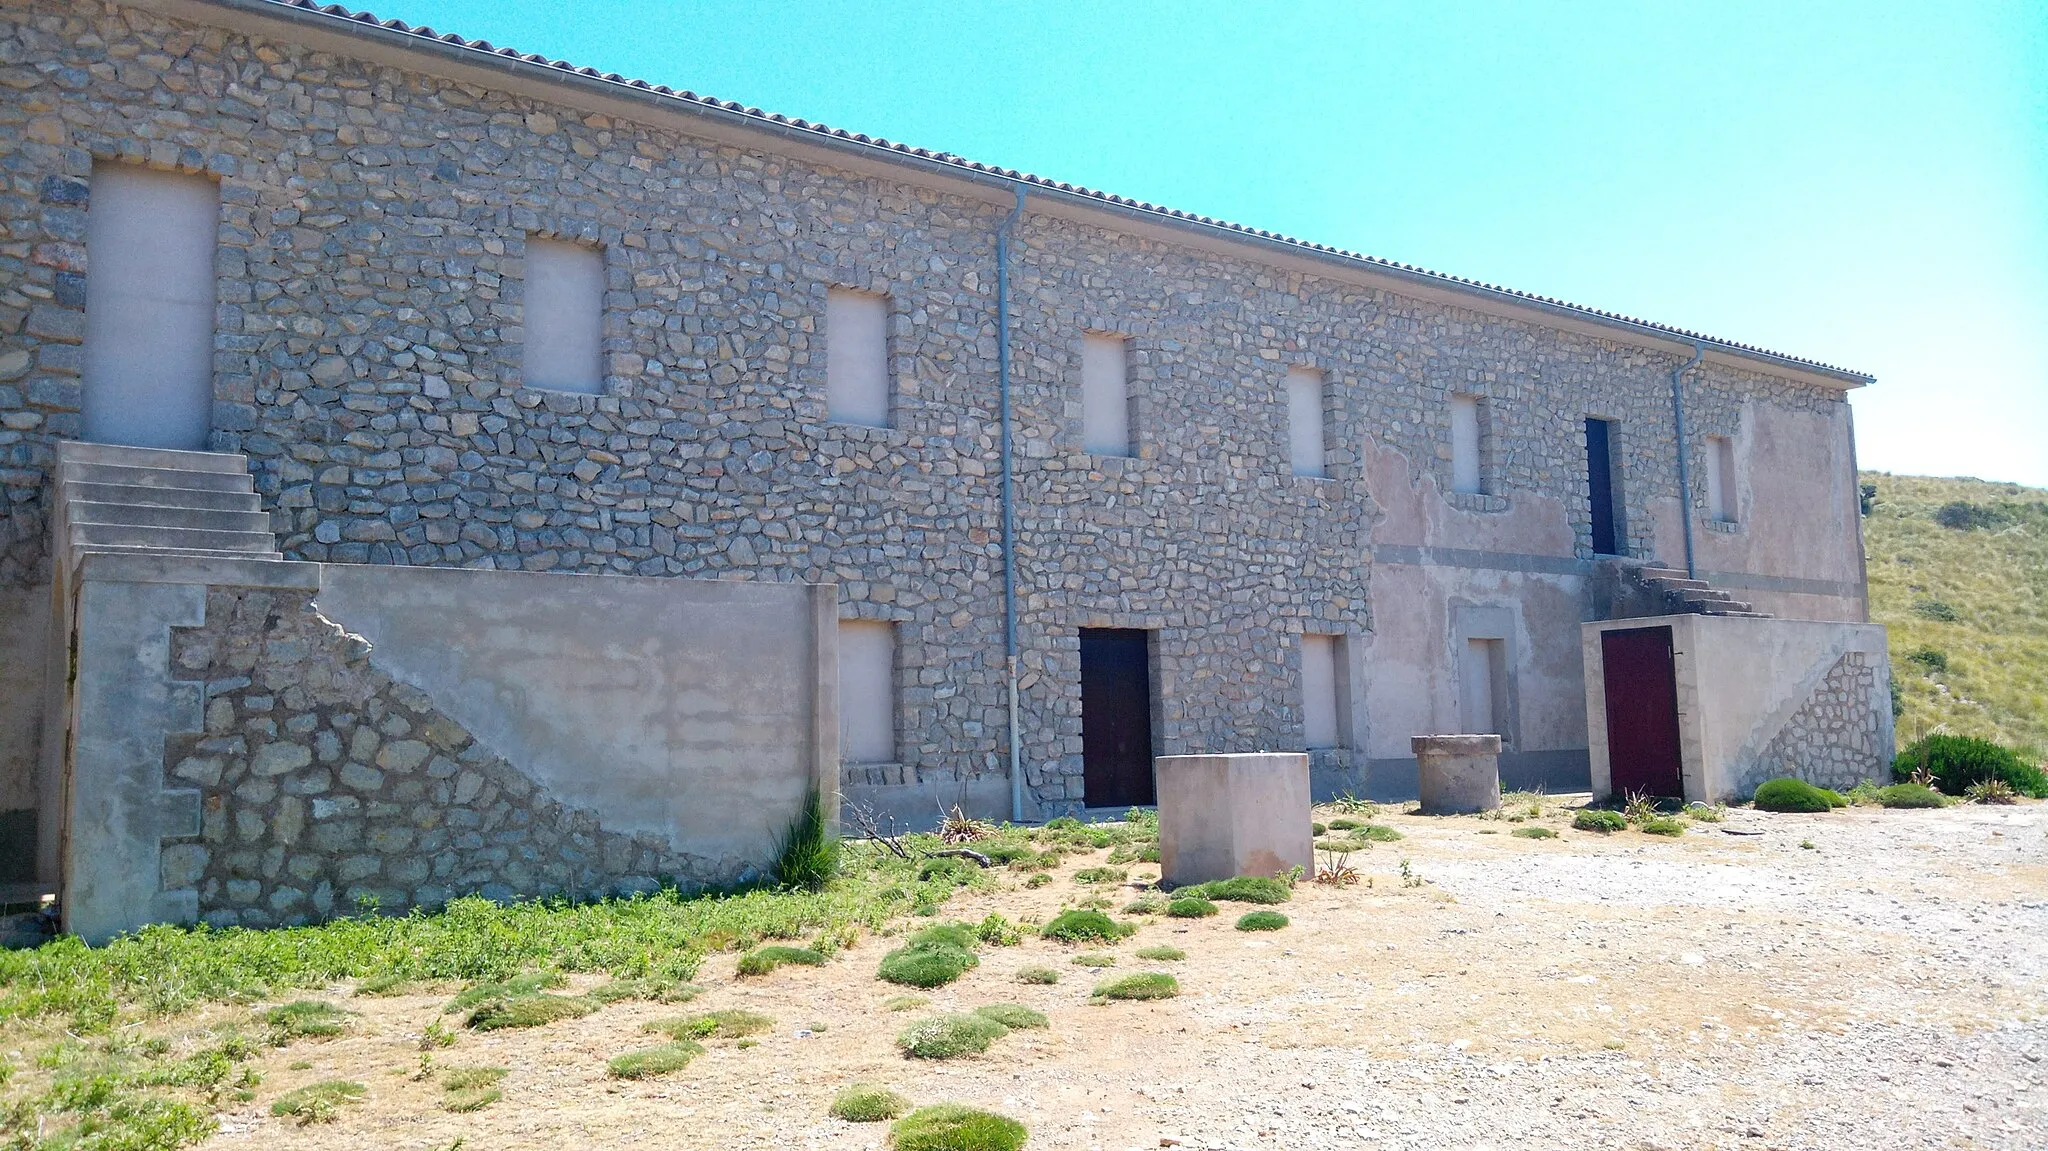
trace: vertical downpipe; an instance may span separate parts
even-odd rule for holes
[[[1020,184],[1015,187],[1015,206],[998,230],[996,238],[999,397],[1001,440],[1000,478],[1001,530],[1009,751],[1008,767],[1011,792],[1011,822],[1022,823],[1024,815],[1024,784],[1021,766],[1021,740],[1019,694],[1019,654],[1017,629],[1014,509],[1013,435],[1009,305],[1009,254],[1012,232],[1024,210],[1027,190]]]
[[[1695,340],[1693,359],[1673,371],[1671,377],[1671,389],[1677,445],[1678,484],[1680,492],[1680,506],[1687,579],[1697,579],[1693,522],[1693,510],[1689,477],[1689,455],[1682,390],[1682,379],[1686,373],[1702,361],[1704,353],[1703,344]]]

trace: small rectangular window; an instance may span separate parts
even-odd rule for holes
[[[1327,436],[1325,396],[1322,374],[1314,369],[1297,367],[1289,370],[1287,377],[1287,392],[1291,455],[1293,472],[1296,476],[1319,477],[1326,475],[1326,450]]]
[[[602,391],[602,329],[604,278],[602,250],[564,241],[528,236],[525,261],[523,381],[527,387],[592,394]]]
[[[1505,641],[1495,638],[1474,638],[1467,640],[1460,667],[1460,687],[1461,721],[1465,734],[1498,734],[1507,737],[1505,718],[1506,684]]]
[[[1723,436],[1708,436],[1706,440],[1705,458],[1707,498],[1709,513],[1714,520],[1726,523],[1735,523],[1738,517],[1733,439]]]
[[[1454,395],[1451,399],[1452,491],[1464,493],[1479,493],[1483,491],[1483,475],[1481,461],[1481,417],[1479,397],[1468,395]]]
[[[1083,336],[1082,351],[1083,450],[1095,455],[1126,456],[1133,454],[1130,430],[1128,375],[1128,341],[1120,335],[1090,333]]]
[[[895,626],[888,621],[840,620],[838,669],[842,761],[849,763],[896,763]]]
[[[1322,634],[1303,634],[1301,644],[1304,739],[1307,749],[1322,749],[1342,746],[1340,719],[1339,680],[1337,668],[1340,647],[1337,636]]]
[[[888,298],[882,295],[836,288],[828,292],[825,322],[826,366],[828,415],[830,421],[875,427],[891,427],[891,399],[887,339]]]

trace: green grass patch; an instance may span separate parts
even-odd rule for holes
[[[1644,820],[1639,826],[1639,830],[1645,834],[1672,837],[1685,835],[1685,825],[1683,821],[1671,817],[1659,816]]]
[[[341,1035],[351,1014],[329,1003],[309,999],[296,1001],[274,1007],[264,1013],[264,1018],[270,1029],[270,1038],[273,1045],[282,1046],[301,1038],[329,1038]]]
[[[1175,997],[1179,992],[1177,980],[1173,976],[1163,973],[1150,972],[1134,974],[1098,983],[1090,997],[1097,1000],[1153,1000]]]
[[[367,977],[359,981],[353,991],[354,995],[364,997],[392,997],[411,993],[416,987],[415,981],[392,973],[385,973]]]
[[[1213,901],[1228,901],[1270,905],[1286,902],[1291,898],[1291,891],[1284,881],[1270,877],[1238,876],[1201,885],[1197,888],[1183,888],[1182,893],[1197,895]]]
[[[852,1084],[836,1094],[828,1110],[829,1116],[846,1121],[861,1123],[886,1121],[900,1117],[910,1110],[910,1101],[901,1095],[882,1087],[868,1084]]]
[[[1060,975],[1058,971],[1050,967],[1034,965],[1020,968],[1016,974],[1016,979],[1019,983],[1038,985],[1053,985],[1059,982]]]
[[[1847,801],[1837,793],[1792,777],[1784,777],[1770,780],[1758,786],[1751,801],[1758,810],[1782,813],[1808,813],[1823,812],[1845,805]]]
[[[878,965],[877,978],[901,985],[928,989],[951,983],[971,968],[978,965],[978,959],[968,950],[944,944],[930,944],[905,947],[889,951]]]
[[[781,945],[772,945],[758,948],[742,956],[736,963],[736,974],[743,977],[765,975],[784,965],[823,966],[826,962],[826,956],[813,949]]]
[[[1128,873],[1124,868],[1101,866],[1081,869],[1073,874],[1074,882],[1091,885],[1122,882],[1128,877]]]
[[[1593,808],[1581,808],[1574,816],[1572,823],[1574,829],[1604,834],[1622,831],[1627,827],[1627,820],[1620,812]]]
[[[885,1010],[892,1012],[897,1012],[914,1009],[928,1005],[930,1001],[928,997],[917,995],[897,995],[886,999],[882,1005]]]
[[[531,995],[488,1001],[475,1008],[464,1020],[466,1028],[482,1031],[539,1027],[563,1020],[585,1016],[597,1011],[600,1005],[587,998],[540,993]]]
[[[587,998],[604,1005],[631,1000],[673,1003],[687,1002],[702,993],[702,988],[694,984],[660,979],[625,979],[608,981],[584,993]]]
[[[1153,961],[1171,962],[1185,960],[1186,952],[1176,947],[1162,946],[1150,946],[1138,949],[1135,954],[1138,958]]]
[[[644,1031],[666,1034],[677,1040],[700,1039],[740,1039],[764,1033],[774,1026],[774,1019],[764,1014],[743,1009],[722,1009],[693,1015],[654,1020],[643,1025]]]
[[[1288,926],[1290,920],[1283,914],[1272,911],[1255,911],[1242,916],[1234,923],[1237,931],[1276,931]]]
[[[451,1014],[468,1010],[488,1001],[536,994],[544,990],[559,987],[566,983],[566,978],[560,971],[547,970],[518,974],[507,979],[479,983],[464,989],[452,998],[443,1008],[443,1014]]]
[[[440,1105],[444,1110],[454,1113],[468,1113],[477,1111],[503,1099],[502,1088],[492,1086],[456,1091],[447,1091],[443,1093]]]
[[[495,1067],[456,1067],[442,1070],[439,1074],[439,1081],[444,1090],[465,1090],[494,1085],[503,1080],[508,1073],[508,1069]]]
[[[443,1094],[440,1105],[444,1110],[455,1113],[468,1113],[480,1110],[502,1099],[502,1090],[498,1085],[507,1073],[507,1069],[491,1067],[465,1067],[445,1069],[439,1076]]]
[[[906,945],[911,947],[932,946],[946,946],[969,951],[973,950],[980,940],[976,928],[955,921],[928,926],[911,935],[906,941]]]
[[[1395,828],[1386,825],[1369,823],[1362,826],[1355,831],[1360,837],[1373,842],[1395,842],[1403,839],[1404,835]]]
[[[1022,1123],[993,1113],[958,1105],[947,1104],[921,1108],[894,1123],[889,1134],[889,1146],[895,1151],[1017,1151],[1025,1145],[1029,1133]]]
[[[1135,925],[1119,924],[1100,911],[1080,909],[1062,912],[1040,930],[1040,935],[1045,938],[1071,943],[1095,941],[1115,941],[1135,932]]]
[[[1907,782],[1875,789],[1874,799],[1882,807],[1911,809],[1944,807],[1953,802],[1941,793],[1923,785]]]
[[[686,1040],[677,1040],[669,1043],[620,1055],[608,1061],[607,1070],[611,1077],[623,1079],[640,1079],[656,1077],[683,1069],[693,1059],[705,1050],[700,1044]]]
[[[1169,902],[1166,914],[1172,918],[1202,918],[1217,915],[1220,910],[1215,903],[1198,895],[1177,894]]]
[[[1049,1028],[1049,1021],[1045,1015],[1024,1005],[1009,1003],[999,1003],[981,1006],[974,1009],[975,1014],[995,1021],[1012,1030]]]
[[[1035,889],[1050,885],[1053,881],[1052,875],[1040,873],[1030,876],[1023,885],[1028,889]]]
[[[1094,952],[1077,954],[1071,958],[1070,962],[1074,965],[1090,968],[1107,968],[1115,965],[1117,961],[1116,956],[1108,953]]]
[[[1510,834],[1514,837],[1529,839],[1550,839],[1557,838],[1557,833],[1548,827],[1536,826],[1525,826],[1514,829]]]
[[[939,1060],[984,1052],[997,1039],[1008,1033],[1009,1028],[999,1021],[978,1014],[964,1013],[932,1017],[912,1024],[897,1036],[896,1044],[908,1058]]]
[[[336,1079],[307,1085],[288,1092],[274,1101],[270,1110],[273,1116],[295,1118],[302,1125],[333,1120],[343,1106],[359,1103],[368,1091],[361,1082]]]

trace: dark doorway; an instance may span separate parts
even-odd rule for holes
[[[1617,797],[1639,792],[1654,797],[1683,798],[1682,771],[1671,628],[1665,626],[1602,632],[1601,637],[1611,789]]]
[[[1589,417],[1585,422],[1591,515],[1592,550],[1599,555],[1620,555],[1620,544],[1627,538],[1621,512],[1623,506],[1614,463],[1611,421]]]
[[[1080,629],[1080,641],[1085,804],[1089,807],[1123,807],[1155,803],[1148,648],[1148,633],[1141,630],[1107,629]]]

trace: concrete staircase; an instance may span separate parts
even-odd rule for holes
[[[1633,570],[1637,582],[1654,595],[1661,596],[1666,606],[1665,614],[1693,614],[1763,618],[1769,618],[1769,613],[1756,611],[1750,603],[1738,600],[1730,592],[1712,587],[1708,581],[1688,577],[1685,571],[1652,565]]]
[[[75,571],[78,557],[87,552],[117,552],[183,556],[278,560],[282,558],[243,455],[68,442],[59,445],[53,532],[61,565]]]

